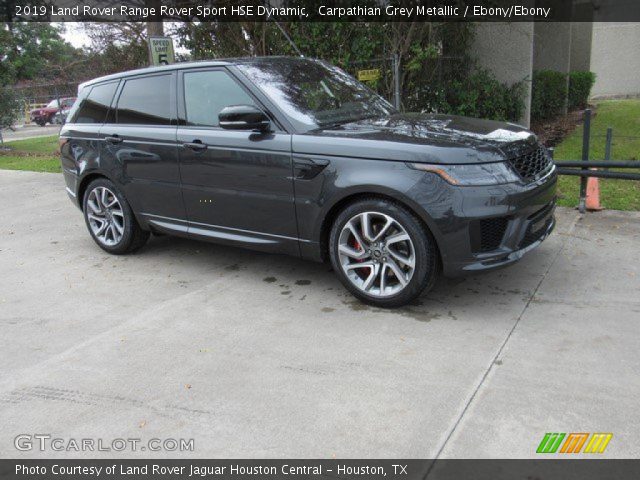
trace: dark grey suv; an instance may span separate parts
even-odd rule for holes
[[[141,248],[151,232],[166,233],[297,256],[318,261],[329,260],[344,286],[364,302],[386,307],[403,306],[433,284],[440,270],[448,277],[512,264],[547,237],[554,227],[556,176],[554,164],[532,133],[514,124],[440,115],[398,113],[388,102],[334,66],[312,59],[271,57],[180,64],[127,72],[93,80],[80,86],[79,97],[61,131],[62,165],[68,193],[82,210],[90,233],[100,248],[117,255]]]

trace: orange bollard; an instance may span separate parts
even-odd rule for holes
[[[599,191],[599,179],[596,177],[588,177],[587,183],[586,194],[586,209],[590,211],[599,211],[603,209],[600,204]]]

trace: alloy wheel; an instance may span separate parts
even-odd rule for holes
[[[105,246],[112,246],[116,245],[121,241],[124,234],[125,224],[125,219],[121,204],[114,193],[109,189],[103,186],[97,186],[88,195],[86,213],[89,225],[96,239]]]
[[[338,239],[338,256],[343,272],[353,285],[368,295],[376,297],[387,297],[397,294],[409,284],[415,271],[416,256],[413,243],[405,228],[394,218],[381,212],[369,211],[353,216],[343,227]]]

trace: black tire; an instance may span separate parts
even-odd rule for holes
[[[141,248],[148,240],[150,232],[143,230],[138,223],[125,197],[112,181],[106,178],[100,178],[93,180],[87,187],[83,199],[83,213],[87,227],[91,236],[99,247],[109,253],[117,255],[131,253]],[[114,194],[121,206],[123,222],[123,230],[121,238],[118,242],[112,245],[107,245],[97,237],[90,224],[89,217],[89,207],[88,202],[91,192],[100,187],[104,187]]]
[[[436,282],[439,272],[439,264],[438,251],[434,238],[422,221],[401,204],[385,199],[373,197],[354,202],[346,207],[337,216],[332,226],[329,237],[329,254],[332,266],[342,283],[353,295],[364,303],[383,308],[396,308],[408,304],[425,291],[430,290]],[[395,295],[383,297],[369,294],[354,285],[345,273],[339,259],[338,250],[340,234],[349,220],[365,212],[378,212],[390,216],[401,225],[409,236],[413,245],[415,254],[415,265],[412,277],[405,287]]]
[[[44,127],[46,124],[47,123],[46,120],[42,119],[37,119],[39,120],[36,120],[37,125],[42,126],[40,127]]]

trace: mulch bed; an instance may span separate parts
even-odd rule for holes
[[[545,121],[532,123],[531,130],[536,133],[541,143],[547,147],[554,147],[558,145],[580,125],[583,121],[583,110],[575,110],[564,116],[557,117],[557,118]],[[592,119],[597,114],[595,106],[590,106],[592,113]]]

